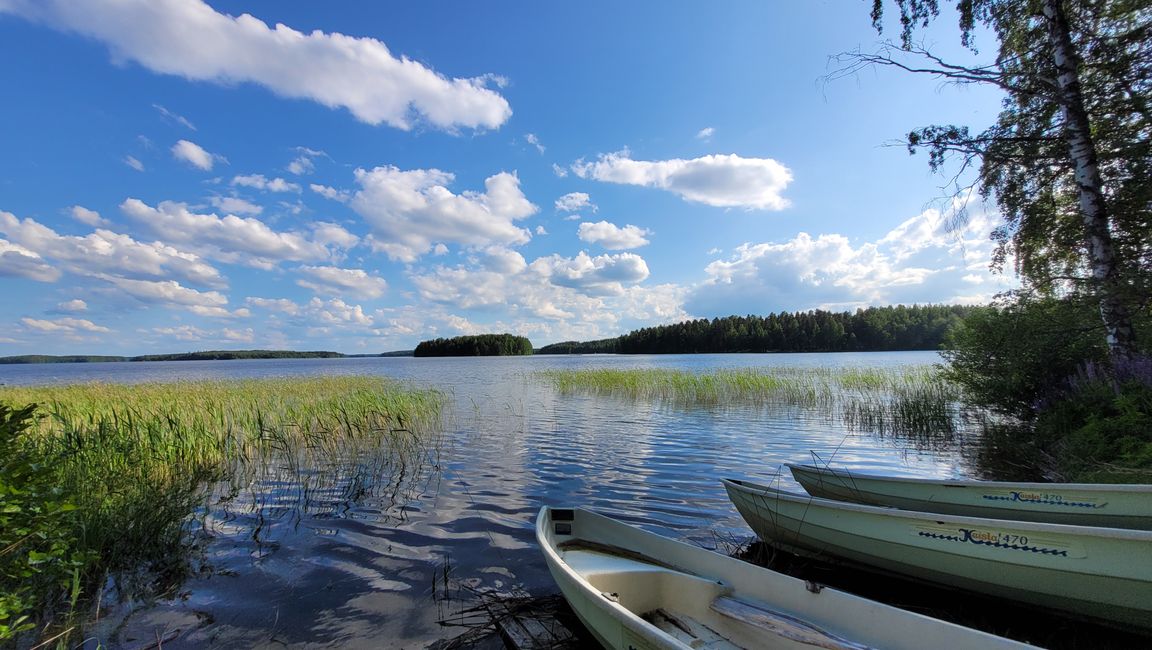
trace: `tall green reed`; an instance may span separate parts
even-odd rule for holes
[[[202,506],[208,493],[222,482],[243,485],[275,476],[307,481],[343,479],[363,485],[365,473],[395,458],[430,446],[440,429],[444,395],[437,391],[415,388],[374,377],[316,377],[310,378],[127,385],[98,383],[66,386],[0,387],[0,404],[38,404],[39,416],[20,437],[21,450],[50,468],[61,493],[75,505],[75,545],[86,562],[77,573],[80,608],[101,592],[109,578],[122,596],[162,593],[178,584],[187,571],[192,513]],[[41,594],[41,625],[70,615],[57,594]]]

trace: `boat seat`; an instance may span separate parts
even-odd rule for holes
[[[764,631],[810,646],[832,650],[870,650],[871,647],[844,639],[793,616],[769,608],[761,603],[757,603],[729,596],[720,596],[713,600],[710,607],[712,611],[727,618],[736,620]]]

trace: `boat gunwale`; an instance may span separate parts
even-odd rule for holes
[[[1152,484],[1111,484],[1089,483],[1058,483],[991,481],[956,479],[938,479],[896,476],[876,474],[864,471],[834,468],[824,468],[814,465],[795,463],[783,463],[790,471],[795,469],[822,474],[830,474],[840,478],[875,480],[890,482],[948,486],[955,487],[1018,488],[1040,490],[1072,490],[1094,492],[1127,492],[1152,494]]]
[[[855,511],[865,514],[932,522],[937,524],[950,523],[983,527],[1006,527],[1040,533],[1048,533],[1089,538],[1102,538],[1152,543],[1152,531],[1146,530],[1049,523],[1008,519],[998,519],[909,510],[888,506],[882,506],[835,500],[797,493],[738,479],[720,479],[727,486],[731,485],[739,491],[749,493],[763,498],[781,500],[801,505],[815,505],[828,509]]]

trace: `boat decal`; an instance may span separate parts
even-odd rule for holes
[[[967,528],[955,526],[928,526],[918,525],[912,528],[918,537],[962,544],[969,544],[1011,551],[1065,558],[1078,558],[1085,557],[1084,552],[1077,546],[1047,538],[987,528]]]
[[[1015,502],[1033,504],[1058,506],[1063,507],[1097,509],[1104,508],[1107,504],[1091,497],[1082,496],[1072,497],[1059,494],[1055,494],[1036,491],[1009,491],[1005,493],[982,494],[982,498],[986,500]]]

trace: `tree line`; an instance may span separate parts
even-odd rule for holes
[[[423,341],[414,349],[414,357],[459,356],[495,356],[530,355],[534,352],[530,340],[525,337],[504,333],[506,334],[489,334],[460,336],[451,338],[439,338]]]
[[[536,351],[541,354],[590,353],[651,354],[682,353],[886,351],[893,350],[935,350],[941,347],[948,332],[975,308],[964,306],[920,305],[873,307],[852,312],[806,311],[692,320],[680,323],[639,329],[613,339],[605,339],[583,343],[571,341],[550,345]]]

